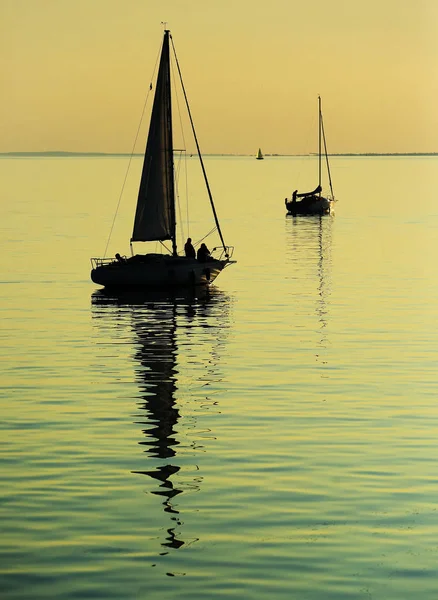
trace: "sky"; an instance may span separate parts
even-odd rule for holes
[[[164,20],[172,33],[202,151],[206,153],[255,154],[259,146],[265,153],[292,154],[316,151],[317,99],[320,94],[329,153],[398,152],[438,152],[438,0],[133,0],[0,0],[0,152],[26,151],[131,152],[162,40]]]

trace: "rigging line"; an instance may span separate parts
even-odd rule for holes
[[[174,52],[175,60],[179,75],[189,117],[195,142],[197,149],[200,162],[211,206],[214,218],[216,225],[222,244],[225,254],[227,258],[229,257],[227,248],[225,244],[218,219],[213,200],[204,165],[198,141],[187,97],[177,56],[172,36],[170,36],[172,43],[172,47]]]
[[[184,241],[185,238],[184,229],[182,215],[180,198],[179,191],[179,186],[178,186],[180,174],[181,166],[181,158],[183,151],[180,151],[177,166],[175,170],[175,184],[176,196],[178,207],[179,218],[181,223],[181,234]]]
[[[199,244],[217,230],[217,227],[213,227],[211,230],[196,242],[195,245],[196,246]]]
[[[187,159],[187,155],[185,151],[185,163],[186,197],[186,220],[188,231],[188,235],[190,235],[189,216],[189,207],[188,186]],[[180,125],[181,134],[183,143],[183,147],[186,148],[187,146],[185,138],[184,129],[182,119],[182,112],[180,108],[179,99],[179,95],[175,93],[176,104]],[[177,79],[175,73],[173,62],[172,61],[171,66],[172,75],[174,83],[174,89],[177,89],[176,83]],[[179,204],[179,208],[181,224],[183,223],[181,211],[181,207]],[[186,239],[184,234],[182,231],[183,239]]]
[[[183,148],[185,149],[187,146],[185,138],[183,125],[181,116],[182,112],[180,108],[179,99],[179,97],[175,92],[174,97],[176,101],[177,110],[180,124],[182,140],[183,142]],[[176,77],[175,75],[173,63],[171,63],[171,67],[172,75],[174,83],[174,87],[176,90]]]
[[[331,176],[327,149],[325,133],[322,114],[321,115],[321,128],[323,141],[326,160],[329,182],[332,197],[334,200],[334,195]]]
[[[112,223],[107,241],[104,254],[104,259],[107,253],[112,234],[123,194],[132,161],[144,116],[149,97],[152,90],[152,83],[150,83],[143,107],[140,120],[135,137],[128,163],[124,179],[122,185],[120,193]],[[158,62],[161,52],[161,46],[156,59],[156,60],[152,75],[151,82],[154,78],[157,67]]]
[[[184,133],[184,129],[182,119],[182,112],[180,108],[179,97],[176,92],[174,95],[176,102],[177,111],[179,119],[181,135],[183,143],[183,148],[186,148],[187,146]],[[180,218],[183,241],[185,237],[182,224],[183,224],[182,214],[181,209],[180,200],[178,196],[178,200],[179,218]],[[170,64],[171,68],[172,77],[174,82],[174,89],[177,89],[176,83],[177,79],[175,73],[173,62]],[[187,168],[185,173],[186,179],[186,195],[187,217],[187,226],[188,224],[188,199],[187,176]]]
[[[167,253],[171,254],[171,250],[166,246],[162,240],[158,240],[161,245],[165,248],[166,252],[169,252]]]
[[[185,169],[185,177],[186,199],[186,218],[188,234],[188,237],[190,237],[190,228],[189,209],[189,205],[188,184],[188,167],[187,156],[187,152],[184,153]]]

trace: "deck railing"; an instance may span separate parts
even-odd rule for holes
[[[234,246],[228,246],[224,247],[221,246],[212,248],[211,255],[217,260],[225,260],[226,258],[231,259],[234,252]],[[106,258],[100,258],[94,257],[90,259],[91,263],[92,269],[112,264],[116,264],[119,262],[125,262],[129,258],[125,256],[121,256],[121,261],[119,261],[115,258],[110,257]]]

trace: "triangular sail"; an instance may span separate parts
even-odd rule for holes
[[[132,237],[131,241],[173,240],[175,253],[175,212],[174,193],[172,129],[169,48],[169,31],[165,31],[149,131],[138,197]]]

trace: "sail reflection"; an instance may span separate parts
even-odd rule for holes
[[[115,296],[103,291],[96,292],[92,298],[95,316],[102,316],[102,312],[121,318],[134,334],[134,366],[140,394],[139,411],[135,422],[141,426],[143,437],[138,443],[145,449],[147,467],[143,470],[136,470],[131,473],[148,476],[157,483],[157,488],[149,492],[161,498],[164,513],[168,514],[170,521],[165,540],[160,543],[166,549],[178,549],[189,541],[182,538],[180,513],[176,497],[187,490],[198,490],[203,477],[199,474],[188,478],[184,472],[184,485],[178,475],[181,470],[178,454],[189,446],[192,454],[197,447],[196,440],[186,438],[194,435],[193,430],[187,431],[188,426],[193,427],[193,419],[184,419],[185,427],[181,422],[181,404],[177,395],[185,393],[178,386],[178,378],[184,366],[179,347],[184,346],[184,354],[205,358],[197,358],[197,368],[201,365],[203,377],[214,377],[220,355],[216,346],[222,343],[226,332],[230,301],[224,293],[210,288],[194,294],[189,292],[172,296],[165,292],[119,295]],[[186,379],[191,373],[183,372]]]
[[[326,348],[328,343],[328,323],[331,288],[331,258],[333,217],[311,216],[286,217],[286,250],[287,262],[295,267],[295,274],[299,280],[299,288],[308,290],[310,297],[316,298],[315,312],[318,319],[320,336],[319,341],[319,347]]]

